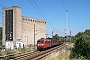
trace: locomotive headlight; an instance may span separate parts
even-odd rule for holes
[[[42,46],[44,45],[43,43]]]
[[[39,47],[39,44],[38,45]]]

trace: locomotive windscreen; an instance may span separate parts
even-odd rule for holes
[[[44,43],[44,38],[42,38],[37,41],[39,43]]]

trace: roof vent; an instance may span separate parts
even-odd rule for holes
[[[11,6],[14,7],[20,7],[18,6]]]

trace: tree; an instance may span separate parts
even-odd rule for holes
[[[56,35],[51,38],[53,38],[57,40],[60,40],[61,39],[60,35],[59,37],[57,33]]]
[[[59,40],[59,37],[57,33],[56,35],[51,38],[53,38],[57,40]]]
[[[73,43],[75,43],[79,36],[80,37],[83,33],[84,32],[80,32],[76,34],[73,39]]]
[[[75,42],[74,48],[72,50],[70,57],[73,58],[79,58],[84,57],[86,59],[90,59],[90,29],[86,30],[83,32],[79,32],[76,36],[75,34],[74,40],[74,44]]]

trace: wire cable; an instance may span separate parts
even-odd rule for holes
[[[45,15],[42,11],[34,0],[33,0],[36,5],[45,18],[46,22],[48,20]],[[58,33],[54,28],[50,22],[48,21],[53,30],[54,30]]]

